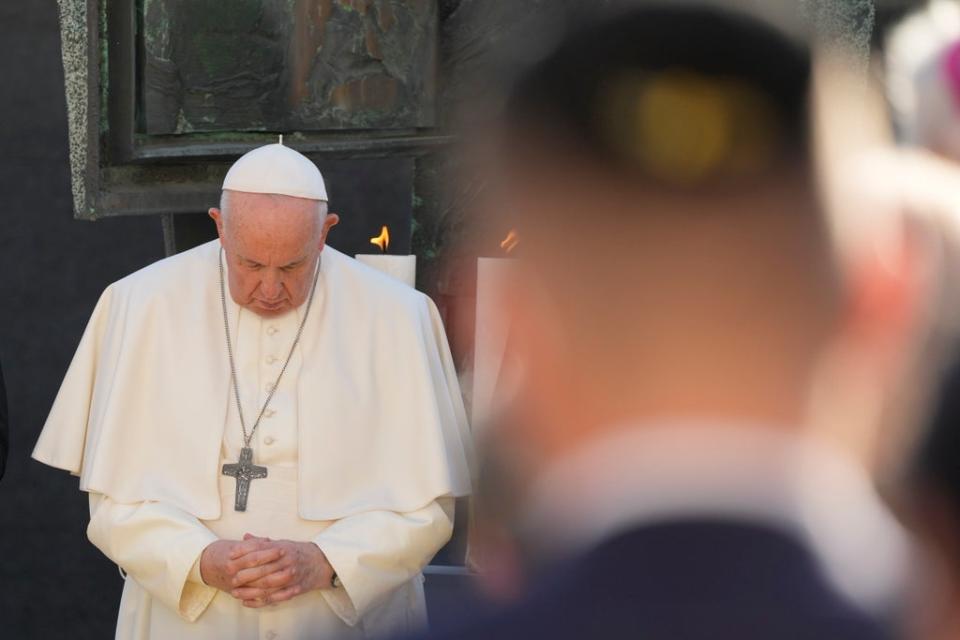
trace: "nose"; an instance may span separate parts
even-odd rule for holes
[[[268,273],[262,278],[260,286],[261,294],[266,301],[274,301],[281,296],[283,286],[281,278],[275,274]]]

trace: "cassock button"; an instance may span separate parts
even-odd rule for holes
[[[274,416],[276,412],[274,409],[269,409],[269,408],[264,411],[264,417],[265,417],[269,418]]]
[[[266,358],[266,364],[271,365],[277,362],[278,358],[272,355],[268,355]]]
[[[275,385],[276,384],[272,382],[268,382],[265,386],[266,391],[270,392],[274,390]]]
[[[271,336],[275,335],[278,331],[277,327],[270,325],[267,329],[267,334]]]
[[[275,441],[275,440],[272,436],[268,436],[264,438],[264,442],[267,446],[272,445]]]

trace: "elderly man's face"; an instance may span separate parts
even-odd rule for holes
[[[324,246],[328,232],[339,220],[337,214],[325,214],[325,204],[318,201],[279,195],[243,193],[227,191],[221,209],[213,208],[208,212],[216,223],[228,266],[230,295],[237,304],[262,316],[277,316],[296,308],[306,301],[312,285],[317,259]]]

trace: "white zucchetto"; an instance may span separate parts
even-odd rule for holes
[[[232,166],[227,173],[223,183],[224,190],[252,193],[276,194],[327,202],[328,198],[323,177],[314,163],[303,155],[292,149],[281,144],[270,144],[255,149],[241,156]]]

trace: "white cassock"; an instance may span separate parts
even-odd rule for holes
[[[421,570],[451,535],[454,498],[469,493],[470,440],[452,361],[438,314],[430,299],[327,247],[323,252],[314,305],[300,342],[252,442],[255,464],[268,467],[268,477],[251,481],[247,511],[234,511],[235,480],[219,473],[223,464],[237,461],[243,439],[230,388],[218,278],[219,241],[214,241],[146,268],[108,287],[97,306],[33,454],[40,461],[79,475],[81,489],[90,493],[89,539],[127,573],[117,627],[117,638],[228,638],[240,640],[298,638],[365,638],[415,630],[426,622]],[[234,598],[202,583],[198,561],[204,547],[218,539],[240,539],[245,534],[315,542],[327,555],[343,586],[312,592],[264,609],[246,609]],[[237,374],[248,429],[265,399],[292,344],[306,305],[277,318],[263,318],[238,306],[227,295],[228,315],[236,347]]]

